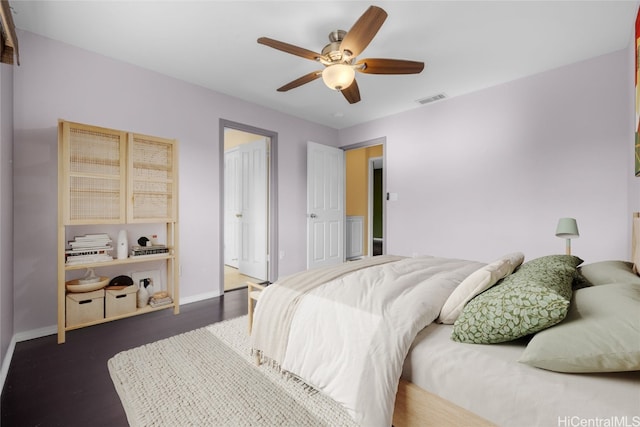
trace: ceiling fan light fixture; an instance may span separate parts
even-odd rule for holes
[[[342,63],[327,66],[322,72],[322,77],[324,82],[330,89],[339,91],[345,89],[351,85],[355,78],[355,72],[352,66]]]
[[[348,32],[343,30],[332,31],[329,35],[330,43],[325,46],[320,54],[294,45],[265,37],[258,38],[258,43],[307,59],[318,61],[326,67],[322,70],[314,71],[292,81],[277,89],[278,92],[284,92],[315,80],[321,76],[326,86],[333,90],[340,91],[349,104],[354,104],[361,101],[359,85],[355,78],[356,72],[370,74],[419,74],[424,68],[424,62],[383,58],[370,58],[357,61],[356,59],[369,44],[377,33],[387,17],[387,13],[378,6],[370,6],[353,25]]]

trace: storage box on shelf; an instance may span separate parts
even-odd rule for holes
[[[133,285],[120,290],[113,290],[107,289],[105,297],[105,316],[106,318],[124,315],[135,312],[136,310],[136,299],[138,287]]]
[[[173,307],[175,314],[179,313],[178,244],[178,172],[177,141],[60,120],[58,137],[59,143],[58,160],[59,164],[58,183],[58,342],[63,343],[66,337],[65,331],[160,309]],[[89,295],[67,293],[65,283],[70,272],[81,269],[124,266],[161,260],[166,266],[166,290],[173,302],[164,306],[136,308],[136,293],[130,289],[119,291],[102,290],[102,314],[100,318],[76,316],[71,323],[69,307],[80,310],[79,301],[85,301]],[[76,226],[94,226],[97,234],[104,233],[100,226],[107,225],[121,225],[132,233],[143,224],[159,224],[166,227],[166,245],[169,252],[142,256],[132,256],[122,259],[103,257],[98,260],[76,258],[75,262],[66,263],[67,257],[73,256],[66,242],[67,229]]]
[[[95,290],[96,291],[77,293],[69,293],[66,297],[66,326],[71,327],[86,323],[95,322],[105,318],[105,289]]]

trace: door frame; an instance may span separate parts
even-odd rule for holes
[[[346,152],[350,150],[369,147],[373,146],[382,145],[383,149],[382,161],[383,163],[383,177],[382,182],[383,190],[383,204],[382,208],[383,214],[383,246],[382,248],[383,254],[387,254],[387,244],[388,240],[387,223],[387,199],[386,195],[388,195],[387,190],[387,156],[386,137],[379,137],[373,139],[360,142],[340,147],[342,149]],[[372,240],[372,235],[368,235],[368,245]],[[371,251],[368,251],[367,256],[371,258],[372,254]],[[371,193],[369,193],[368,198],[371,198]],[[372,199],[367,202],[372,204]],[[368,227],[372,227],[370,223]]]
[[[228,265],[235,268],[239,268],[239,262],[238,249],[240,245],[239,238],[238,224],[232,224],[232,219],[230,218],[231,210],[238,202],[237,191],[230,190],[228,186],[230,183],[229,175],[238,175],[237,170],[239,169],[238,165],[240,162],[240,155],[238,146],[223,152],[224,175],[223,192],[221,196],[223,200],[224,214],[223,221],[225,232],[223,236],[223,265]],[[233,252],[235,258],[229,258],[229,252]],[[228,233],[230,226],[235,228],[232,233]],[[230,196],[234,196],[232,201],[228,204]],[[231,168],[233,168],[235,173],[231,174]],[[233,210],[234,214],[238,213]]]
[[[219,266],[220,270],[219,277],[219,291],[222,296],[224,292],[224,183],[224,129],[229,128],[270,138],[268,150],[268,175],[269,179],[268,196],[268,224],[267,228],[268,236],[268,280],[274,282],[278,276],[278,221],[277,190],[278,186],[277,181],[278,172],[277,161],[277,145],[278,135],[276,132],[220,118],[219,123],[219,180],[220,208],[219,213],[220,217],[219,230],[220,235],[219,244]]]

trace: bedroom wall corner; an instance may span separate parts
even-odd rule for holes
[[[3,387],[11,359],[14,345],[14,293],[13,274],[14,268],[13,245],[13,145],[13,66],[2,64],[0,68],[0,367],[0,380]]]

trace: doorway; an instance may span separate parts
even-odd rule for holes
[[[277,254],[277,243],[275,237],[276,216],[275,193],[276,186],[275,149],[277,137],[276,133],[221,119],[221,154],[222,224],[221,231],[222,273],[223,292],[246,287],[247,280],[257,283],[275,280],[277,276],[276,261],[271,254]]]
[[[380,255],[386,253],[384,209],[385,211],[384,197],[385,191],[384,164],[384,138],[344,147],[346,167],[346,228],[345,243],[347,260]]]

